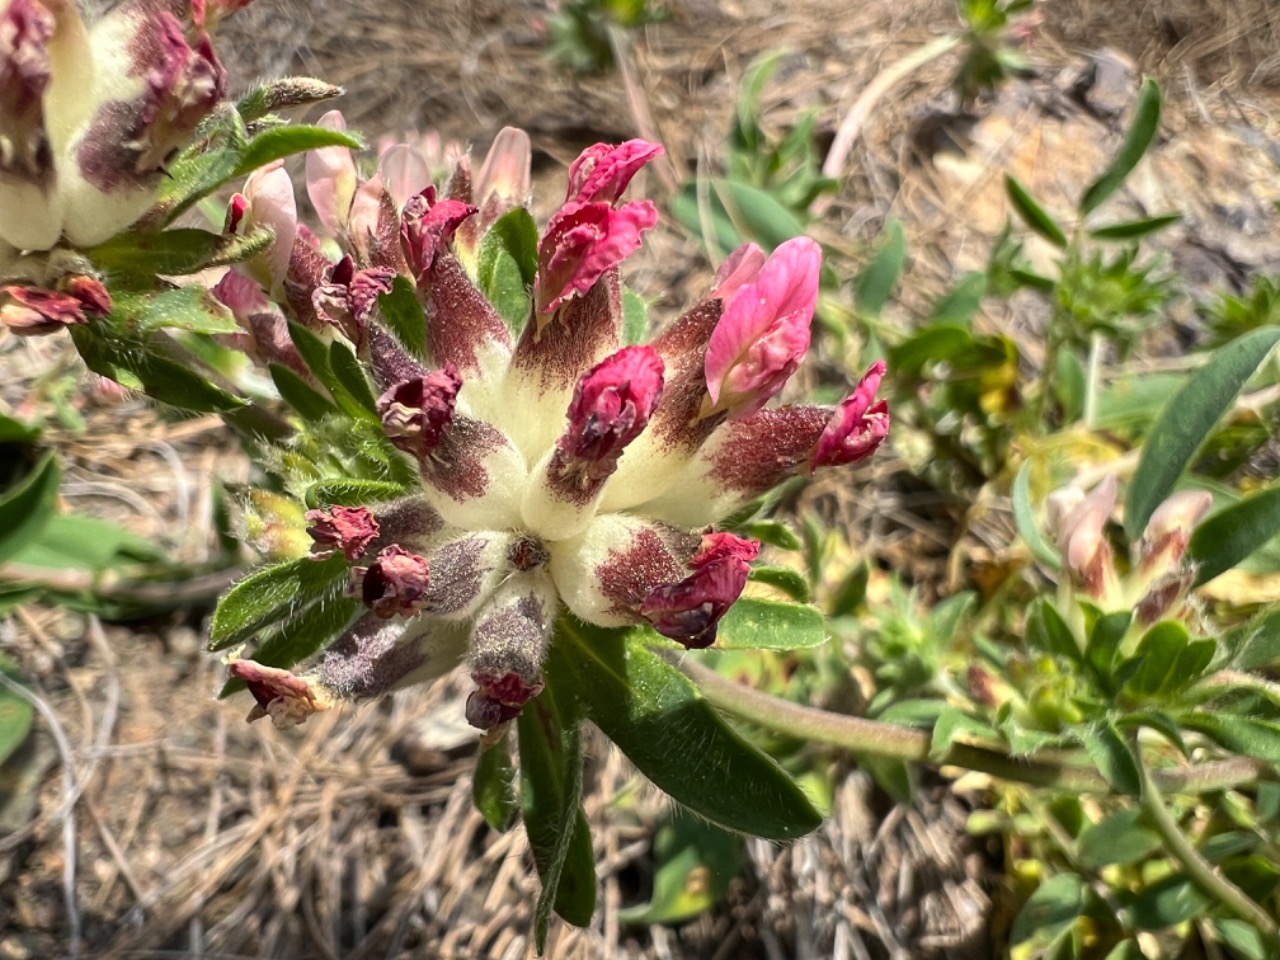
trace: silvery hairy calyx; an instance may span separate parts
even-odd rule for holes
[[[109,313],[112,299],[92,263],[78,251],[106,241],[143,218],[154,205],[170,158],[187,144],[224,95],[227,78],[208,37],[219,19],[244,6],[247,0],[204,0],[190,5],[180,0],[130,0],[94,23],[86,25],[74,0],[0,0],[0,322],[20,334],[45,334]]]
[[[359,602],[359,613],[328,648],[289,670],[244,658],[229,665],[258,702],[252,714],[288,727],[342,700],[369,698],[441,675],[462,662],[475,685],[465,710],[471,724],[489,730],[512,720],[542,688],[547,657],[560,617],[606,629],[642,625],[691,649],[712,645],[722,617],[741,595],[760,544],[716,526],[790,477],[863,461],[884,440],[890,420],[885,403],[874,398],[885,367],[876,362],[844,401],[833,406],[771,404],[805,357],[819,288],[820,248],[807,237],[788,240],[768,255],[751,243],[728,256],[705,295],[646,343],[629,343],[619,267],[659,219],[652,201],[623,199],[631,179],[663,149],[641,140],[589,147],[569,168],[565,199],[536,237],[526,308],[514,324],[481,291],[487,238],[528,201],[530,144],[523,132],[506,129],[474,175],[464,155],[438,190],[418,149],[404,144],[386,148],[375,171],[360,172],[350,151],[330,147],[308,155],[307,190],[323,231],[300,225],[290,178],[279,165],[258,171],[229,205],[228,231],[271,225],[274,244],[224,275],[213,290],[241,321],[245,349],[267,362],[308,374],[298,355],[299,340],[345,344],[372,379],[377,427],[413,471],[416,490],[384,502],[318,503],[304,513],[263,496],[247,509],[246,534],[276,560],[308,554],[309,562],[346,564],[345,596]],[[417,351],[387,313],[402,289],[426,320]],[[320,126],[344,128],[336,112]]]

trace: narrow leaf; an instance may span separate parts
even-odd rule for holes
[[[1030,461],[1026,461],[1020,468],[1012,486],[1012,504],[1016,527],[1019,535],[1027,545],[1035,557],[1051,569],[1058,570],[1061,566],[1061,559],[1056,549],[1047,541],[1042,533],[1030,501]]]
[[[1129,745],[1113,724],[1108,721],[1103,721],[1083,732],[1082,737],[1083,745],[1087,754],[1114,791],[1132,796],[1138,795],[1141,790],[1141,774]]]
[[[1188,547],[1187,557],[1199,564],[1195,585],[1204,584],[1235,566],[1271,540],[1280,533],[1280,485],[1245,498],[1207,517],[1193,531]]]
[[[328,399],[309,385],[298,374],[288,367],[273,363],[268,365],[271,377],[282,399],[305,420],[312,423],[317,423],[326,417],[337,414],[338,410]]]
[[[1125,241],[1140,238],[1162,230],[1182,220],[1182,214],[1173,213],[1154,217],[1122,222],[1088,230],[1089,234],[1096,239],[1111,241]]]
[[[1230,751],[1275,764],[1280,763],[1280,723],[1246,717],[1228,713],[1196,711],[1183,713],[1179,718],[1184,727],[1204,734]]]
[[[1106,171],[1085,190],[1080,202],[1080,213],[1086,216],[1095,210],[1119,189],[1154,141],[1159,127],[1161,112],[1161,92],[1158,84],[1152,77],[1146,77],[1143,82],[1132,121],[1119,150]]]
[[[1065,249],[1068,244],[1066,235],[1050,215],[1040,206],[1023,186],[1013,176],[1006,174],[1004,178],[1006,193],[1016,213],[1030,229],[1057,247]]]
[[[406,276],[399,274],[393,280],[391,292],[379,295],[379,306],[382,317],[392,332],[407,351],[418,360],[426,361],[427,356],[425,315],[413,285]]]
[[[821,645],[826,639],[824,621],[820,611],[810,605],[759,599],[751,597],[738,600],[723,617],[718,627],[717,646],[722,649],[762,649],[785,650],[807,649]]]
[[[777,764],[731,729],[686,676],[643,643],[639,631],[608,631],[563,621],[551,654],[559,676],[570,677],[591,718],[648,778],[678,802],[711,821],[732,830],[772,839],[793,839],[816,829],[822,818],[800,788]],[[690,749],[696,744],[697,762],[690,762]]]
[[[252,573],[240,581],[223,596],[214,612],[210,627],[209,651],[215,652],[246,640],[264,627],[286,616],[289,612],[320,598],[335,582],[346,581],[348,566],[344,557],[339,555],[320,561],[304,557]]]
[[[905,235],[901,223],[891,218],[885,224],[881,240],[873,257],[859,272],[854,279],[854,294],[856,307],[861,314],[872,317],[879,316],[896,287],[904,265],[906,256]]]
[[[0,686],[0,767],[26,740],[34,720],[34,707],[27,699],[12,691],[6,686]],[[14,661],[6,655],[0,653],[0,673],[13,683],[25,685]]]
[[[595,865],[589,829],[580,801],[582,755],[576,720],[573,733],[567,736],[549,686],[540,696],[525,706],[517,721],[520,768],[522,817],[538,871],[544,885],[535,916],[535,938],[545,942],[547,915],[553,903],[557,914],[570,923],[582,927],[589,925],[595,904]],[[573,827],[564,829],[571,819]]]
[[[510,734],[504,734],[498,742],[483,748],[477,761],[473,778],[472,791],[473,803],[491,828],[499,832],[504,832],[511,826],[518,809],[514,784],[515,772],[509,745]]]
[[[765,584],[785,593],[792,600],[800,604],[809,603],[811,592],[808,580],[801,572],[792,568],[773,566],[752,566],[750,573],[750,581]]]
[[[1280,329],[1265,328],[1238,338],[1215,352],[1208,362],[1168,401],[1147,437],[1126,497],[1125,528],[1131,541],[1140,536],[1156,507],[1168,497],[1183,472],[1225,411],[1280,339]]]
[[[1028,615],[1026,637],[1029,646],[1064,658],[1070,662],[1079,665],[1083,665],[1083,653],[1079,642],[1074,633],[1053,604],[1045,598],[1038,598],[1033,604]]]
[[[1095,870],[1114,864],[1125,865],[1138,862],[1162,847],[1162,840],[1158,834],[1144,825],[1142,809],[1135,807],[1115,812],[1100,822],[1087,828],[1079,839],[1078,854],[1082,866],[1089,870]]]
[[[56,512],[60,475],[60,468],[54,453],[47,452],[31,471],[19,484],[0,495],[0,564],[11,558],[39,536]]]
[[[359,139],[338,131],[305,125],[291,125],[267,129],[252,138],[245,146],[231,177],[241,177],[277,159],[323,147],[341,146],[358,151],[363,149],[363,145]]]

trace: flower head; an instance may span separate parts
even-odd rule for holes
[[[768,407],[807,348],[821,255],[812,240],[788,241],[769,257],[750,244],[730,255],[706,297],[649,344],[624,345],[619,265],[657,220],[652,203],[621,199],[635,173],[662,150],[642,141],[591,147],[570,167],[566,201],[541,236],[528,320],[516,339],[468,273],[468,230],[482,219],[492,196],[522,200],[527,140],[513,134],[500,138],[475,185],[493,193],[474,194],[465,162],[456,167],[446,196],[430,185],[408,198],[398,216],[399,266],[373,266],[356,250],[337,265],[320,267],[298,241],[285,286],[289,307],[305,322],[307,305],[351,340],[382,392],[375,407],[384,434],[417,473],[421,487],[397,502],[308,513],[316,553],[343,554],[353,565],[349,591],[369,610],[303,675],[343,698],[372,695],[464,662],[476,687],[467,702],[466,719],[486,730],[511,720],[543,687],[542,672],[557,620],[564,612],[601,627],[646,626],[693,649],[714,644],[719,623],[745,587],[760,544],[710,527],[787,477],[858,462],[873,453],[888,432],[888,407],[875,399],[885,365],[875,364],[840,406]],[[375,290],[388,288],[396,271],[411,280],[424,313],[425,357],[414,359],[383,324],[376,296],[362,312],[355,301],[362,270]],[[296,295],[306,282],[316,291],[309,304]]]

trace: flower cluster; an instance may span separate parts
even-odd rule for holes
[[[1198,489],[1176,493],[1155,509],[1124,573],[1119,571],[1104,529],[1116,505],[1117,487],[1115,476],[1111,474],[1087,493],[1073,486],[1055,492],[1048,500],[1050,523],[1055,532],[1069,579],[1067,589],[1107,611],[1133,609],[1135,625],[1144,628],[1162,619],[1181,615],[1197,570],[1185,559],[1192,531],[1213,504],[1212,494]]]
[[[46,333],[109,311],[111,299],[84,261],[63,248],[61,257],[47,253],[60,244],[83,248],[103,242],[134,223],[154,205],[167,162],[223,97],[226,78],[208,37],[217,20],[245,5],[249,0],[129,0],[89,27],[81,18],[79,4],[70,0],[0,0],[0,322],[23,334]]]
[[[569,167],[567,195],[540,236],[528,320],[515,335],[475,284],[477,246],[498,217],[528,199],[528,137],[508,129],[474,179],[463,157],[444,191],[391,176],[386,152],[379,173],[362,183],[348,152],[334,148],[311,156],[308,192],[342,259],[326,259],[324,242],[300,226],[276,228],[277,244],[291,237],[287,259],[277,245],[248,267],[263,301],[275,290],[282,312],[325,336],[346,338],[367,364],[380,394],[375,405],[387,439],[415,464],[422,491],[398,502],[316,510],[307,514],[314,557],[344,556],[351,564],[349,592],[368,610],[340,639],[296,674],[240,659],[230,665],[259,701],[255,712],[288,726],[340,699],[364,698],[444,673],[463,658],[476,687],[465,709],[470,723],[485,729],[509,720],[542,688],[542,666],[557,618],[565,613],[605,628],[644,624],[692,649],[713,644],[720,619],[741,593],[760,544],[713,527],[788,477],[863,460],[884,440],[890,422],[885,402],[874,399],[885,365],[876,362],[846,400],[835,406],[768,406],[803,360],[818,294],[821,250],[808,238],[789,240],[769,255],[750,243],[725,260],[709,293],[647,344],[625,344],[619,266],[658,220],[651,201],[623,199],[629,182],[663,148],[640,140],[589,148]],[[424,313],[428,364],[410,355],[383,322],[379,301],[399,276],[411,282]],[[233,206],[234,217],[293,218],[283,171],[264,173]]]

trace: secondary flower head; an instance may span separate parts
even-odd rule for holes
[[[0,0],[0,209],[0,240],[20,249],[49,250],[63,238],[78,246],[96,245],[132,224],[153,206],[173,152],[192,140],[197,127],[223,97],[227,80],[206,32],[217,19],[244,4],[236,2],[193,6],[149,0],[127,0],[90,27],[81,20],[78,5],[67,0]]]
[[[380,270],[378,290],[413,288],[422,309],[424,350],[412,355],[388,327],[384,300],[371,299],[361,321],[331,324],[366,362],[379,391],[375,410],[386,440],[408,459],[421,482],[400,499],[308,513],[316,556],[345,556],[352,564],[349,592],[368,611],[326,652],[299,670],[298,678],[331,698],[368,696],[438,675],[463,659],[476,686],[465,711],[471,723],[486,728],[509,721],[542,687],[542,668],[558,617],[569,616],[603,627],[646,626],[693,649],[714,644],[721,619],[743,591],[760,544],[713,527],[786,478],[859,461],[873,452],[888,432],[888,408],[874,397],[885,367],[876,363],[839,406],[766,406],[802,361],[817,294],[821,250],[807,238],[790,241],[768,256],[752,244],[732,253],[706,296],[648,344],[625,344],[619,267],[657,220],[651,202],[621,200],[633,176],[662,149],[638,140],[589,148],[570,168],[566,199],[540,236],[529,309],[516,337],[480,290],[467,263],[467,230],[489,200],[470,195],[465,164],[459,166],[445,195],[430,185],[405,202],[398,218],[400,282],[354,250],[339,266],[292,263],[289,303],[307,304],[298,294],[312,289],[313,329],[349,301],[361,272]],[[511,135],[502,149],[522,158],[522,138]]]

